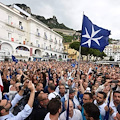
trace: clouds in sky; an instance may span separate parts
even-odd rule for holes
[[[119,39],[120,39],[120,0],[0,0],[1,3],[6,4],[21,3],[21,4],[23,3],[30,7],[33,14],[35,14],[46,17],[47,18],[53,17],[54,14],[57,18],[59,23],[64,23],[67,27],[72,28],[76,30],[80,30],[82,27],[82,23],[83,11],[85,15],[88,16],[91,21],[95,24],[106,29],[111,30],[111,33],[110,38]]]

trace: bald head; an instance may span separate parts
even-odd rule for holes
[[[46,93],[40,93],[37,98],[39,103],[40,103],[41,106],[46,108],[49,101],[48,96],[48,94]]]
[[[73,106],[73,103],[69,98],[69,115],[73,114],[73,108],[74,110]],[[65,109],[67,110],[68,101],[66,99],[65,104]]]
[[[69,106],[73,106],[73,102],[69,99]],[[65,102],[65,107],[67,110],[68,101],[67,99]]]

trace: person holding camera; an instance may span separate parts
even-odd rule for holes
[[[12,101],[7,101],[6,99],[0,100],[0,120],[23,120],[29,116],[31,114],[32,110],[33,103],[35,94],[35,90],[34,86],[31,81],[25,81],[23,86],[21,90],[19,92],[14,98]],[[27,86],[31,91],[30,96],[28,102],[25,106],[24,109],[15,116],[11,113],[11,111],[15,106],[22,98],[22,96],[24,92],[24,90]]]

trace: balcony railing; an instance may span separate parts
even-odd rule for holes
[[[57,44],[57,41],[55,41],[55,44]]]
[[[37,37],[40,37],[40,33],[38,31],[36,34]]]
[[[17,50],[16,48],[16,52],[14,54],[18,56],[22,55],[23,56],[29,56],[30,55],[30,51],[21,50]]]
[[[5,20],[5,22],[8,26],[15,27],[16,27],[15,23],[13,21],[9,21],[7,20],[9,19]]]
[[[53,39],[50,39],[50,42],[53,42]]]
[[[17,28],[22,31],[24,32],[25,31],[23,26],[22,25],[18,25]]]

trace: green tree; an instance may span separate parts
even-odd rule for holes
[[[105,56],[107,55],[103,52],[100,52],[99,50],[91,48],[83,47],[81,47],[81,55],[86,55],[87,57],[88,53],[91,57],[92,55],[96,57],[96,58],[99,57],[100,57],[102,60],[104,56]],[[80,42],[74,42],[70,44],[69,47],[78,51],[79,51]]]
[[[78,51],[79,51],[80,42],[74,42],[70,44],[69,47],[74,49]]]

